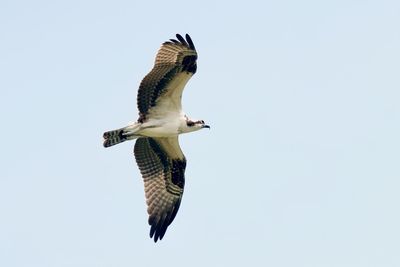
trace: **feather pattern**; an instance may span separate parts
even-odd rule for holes
[[[138,121],[125,127],[105,132],[103,136],[104,140],[103,147],[110,147],[128,140],[136,140],[134,151],[135,158],[143,179],[150,227],[150,236],[156,242],[164,237],[167,229],[174,219],[179,209],[184,189],[185,179],[186,160],[179,145],[178,134],[187,133],[210,127],[201,120],[190,119],[182,110],[181,98],[185,85],[197,70],[197,53],[191,37],[186,34],[185,38],[178,34],[175,39],[163,43],[156,56],[154,67],[143,79],[139,87],[137,98],[137,102],[139,113]]]
[[[186,41],[181,35],[177,34],[176,36],[178,40],[172,39],[164,43],[163,43],[156,56],[154,67],[143,79],[139,87],[137,101],[139,112],[139,117],[141,121],[144,121],[148,112],[154,107],[155,107],[160,98],[167,92],[178,90],[178,94],[169,94],[177,97],[174,101],[180,100],[183,89],[187,82],[197,69],[197,54],[193,42],[188,34],[186,34]],[[173,82],[181,73],[188,77],[185,79],[180,79],[179,82]]]
[[[135,157],[144,181],[146,201],[148,207],[147,211],[149,215],[148,221],[151,226],[150,233],[150,237],[154,238],[155,242],[162,239],[168,227],[174,219],[178,211],[181,201],[185,183],[184,174],[186,166],[186,160],[179,146],[178,137],[172,137],[170,138],[139,138],[136,142],[134,150]]]

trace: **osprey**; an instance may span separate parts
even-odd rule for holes
[[[144,181],[145,193],[149,217],[148,222],[151,226],[150,237],[154,237],[155,242],[162,239],[168,227],[174,219],[178,211],[184,190],[186,159],[179,145],[178,135],[199,130],[205,128],[211,128],[202,120],[192,120],[182,110],[181,100],[183,90],[186,84],[196,71],[197,52],[192,40],[188,34],[183,38],[180,34],[176,34],[177,40],[173,39],[163,43],[156,56],[154,67],[143,79],[139,87],[137,98],[137,104],[139,112],[138,121],[125,127],[103,133],[104,147],[109,147],[130,140],[137,139],[134,148],[134,153],[136,161]]]

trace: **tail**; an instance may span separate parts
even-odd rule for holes
[[[135,139],[140,137],[140,135],[135,134],[139,129],[140,131],[140,123],[134,123],[132,124],[122,128],[110,131],[105,132],[103,135],[104,140],[103,145],[105,147],[109,147],[123,142],[129,140]]]
[[[127,136],[125,135],[124,134],[124,128],[119,129],[105,132],[103,135],[104,140],[103,145],[105,147],[109,147],[123,142],[127,140]]]

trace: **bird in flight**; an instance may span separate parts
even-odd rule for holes
[[[103,133],[104,147],[109,147],[130,140],[136,140],[134,151],[136,161],[144,181],[146,201],[148,207],[147,211],[149,216],[148,222],[151,227],[150,236],[156,242],[162,239],[168,227],[174,219],[178,211],[184,190],[185,178],[186,159],[179,145],[178,134],[193,132],[205,128],[211,128],[202,120],[190,119],[182,110],[181,98],[184,87],[190,78],[197,72],[197,53],[192,40],[187,33],[184,39],[180,34],[176,34],[176,38],[163,43],[156,56],[154,67],[143,79],[138,89],[137,102],[139,117],[137,121],[125,127]]]

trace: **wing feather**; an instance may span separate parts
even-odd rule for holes
[[[137,99],[137,103],[140,115],[139,120],[144,120],[149,110],[157,105],[158,99],[168,91],[179,91],[176,93],[168,93],[173,96],[175,102],[179,101],[179,104],[175,106],[180,109],[180,100],[183,88],[192,75],[197,71],[197,53],[192,40],[188,34],[186,34],[186,41],[181,35],[177,34],[176,36],[178,40],[172,39],[169,41],[163,43],[156,56],[154,67],[143,79],[139,87]],[[179,74],[182,73],[186,73],[184,80]],[[178,81],[174,82],[175,78]]]
[[[151,226],[150,233],[150,237],[154,238],[155,242],[162,239],[168,227],[172,222],[176,215],[180,205],[184,188],[184,174],[186,166],[186,160],[179,146],[178,137],[172,137],[170,138],[141,138],[137,139],[134,150],[135,157],[144,181],[146,201],[148,207],[147,211],[149,215],[148,221]]]
[[[186,56],[198,56],[192,40],[188,34],[185,36],[187,40],[186,40],[179,34],[175,34],[178,40],[172,39],[169,41],[163,43],[156,56],[155,65],[162,64],[181,64],[183,60]]]

